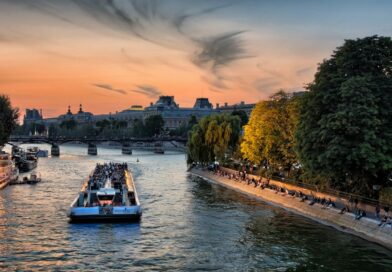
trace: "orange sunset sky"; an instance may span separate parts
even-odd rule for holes
[[[75,112],[80,102],[85,110],[95,113],[105,113],[123,110],[134,104],[146,105],[155,101],[159,95],[173,95],[180,106],[192,106],[196,97],[208,97],[212,103],[236,103],[240,101],[253,102],[264,99],[281,88],[291,91],[304,90],[304,85],[312,81],[318,63],[330,56],[333,50],[347,39],[375,35],[392,36],[391,1],[362,1],[346,0],[315,1],[209,0],[190,1],[184,0],[129,1],[35,0],[0,0],[0,92],[10,95],[13,105],[21,109],[30,108],[42,109],[45,117],[52,117],[65,112],[69,103]]]

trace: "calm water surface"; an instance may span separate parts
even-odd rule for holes
[[[38,169],[44,179],[40,184],[11,186],[0,192],[0,270],[36,270],[49,271],[53,270],[144,271],[351,271],[392,271],[392,252],[356,237],[342,233],[286,211],[248,198],[240,194],[206,182],[190,178],[186,172],[185,154],[171,153],[163,155],[154,155],[148,152],[136,151],[130,156],[122,155],[119,149],[99,148],[97,157],[86,156],[87,148],[83,146],[61,146],[61,158],[40,158]],[[138,224],[69,224],[66,215],[67,209],[79,190],[83,179],[87,176],[97,162],[107,161],[128,162],[133,172],[143,210],[142,221]],[[51,149],[46,144],[42,148]]]

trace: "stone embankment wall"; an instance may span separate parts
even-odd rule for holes
[[[270,184],[282,188],[299,192],[301,192],[305,195],[311,195],[318,198],[323,199],[323,198],[327,199],[331,199],[335,203],[336,203],[339,208],[345,207],[346,206],[351,208],[349,209],[353,209],[353,204],[355,203],[350,203],[348,199],[335,196],[300,187],[295,185],[274,180],[270,180]],[[357,208],[366,211],[367,215],[375,214],[375,208],[374,206],[362,203],[358,203]],[[234,174],[238,174],[238,171],[223,167],[219,167],[224,171],[228,173]],[[253,178],[259,180],[259,176],[248,174],[248,178]]]
[[[216,175],[212,172],[205,170],[194,168],[189,171],[193,175],[237,191],[255,197],[268,203],[274,205],[281,207],[319,222],[336,228],[336,229],[350,233],[371,241],[375,242],[392,249],[392,229],[390,225],[379,227],[379,221],[364,217],[359,220],[355,220],[354,214],[350,213],[339,214],[340,210],[335,208],[325,208],[319,204],[309,205],[309,201],[301,202],[299,198],[277,192],[273,190],[267,189],[262,190],[261,188],[246,184],[247,183],[232,180],[222,176]],[[318,195],[316,196],[329,198],[330,196],[323,195],[316,192],[310,192],[309,190],[308,194]],[[291,185],[293,190],[304,190],[304,189]],[[286,189],[288,184],[284,184]]]

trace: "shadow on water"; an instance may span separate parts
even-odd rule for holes
[[[196,239],[192,242],[196,248],[201,246],[206,248],[207,255],[199,259],[201,264],[207,267],[211,260],[221,260],[214,265],[219,264],[218,268],[225,270],[249,270],[254,269],[288,271],[391,271],[392,265],[392,252],[376,244],[371,243],[350,234],[340,232],[330,227],[319,224],[309,219],[253,199],[218,185],[212,184],[197,178],[191,178],[193,186],[191,191],[194,196],[193,215],[197,217],[190,218]]]

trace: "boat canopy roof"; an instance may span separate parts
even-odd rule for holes
[[[112,195],[114,196],[116,192],[114,188],[102,188],[97,191],[97,196]]]

